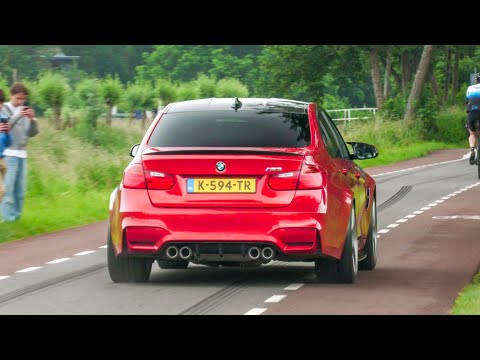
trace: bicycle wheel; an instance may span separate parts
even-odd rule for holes
[[[479,159],[480,152],[479,154],[480,148],[480,137],[478,137],[477,140],[476,157],[477,157],[476,161],[478,174],[478,179],[480,179],[480,157]]]

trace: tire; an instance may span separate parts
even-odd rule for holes
[[[315,261],[315,268],[317,279],[323,282],[331,282],[354,283],[358,270],[358,240],[356,236],[356,220],[354,210],[354,204],[351,209],[349,222],[343,251],[341,259],[339,260],[320,259]]]
[[[479,155],[480,147],[480,138],[478,138],[477,141],[476,158],[477,156],[477,165],[478,179],[480,179],[480,159]],[[478,131],[478,128],[477,129]]]
[[[372,212],[371,217],[367,238],[365,246],[363,250],[367,257],[359,263],[359,270],[366,270],[371,271],[376,267],[377,257],[377,217],[376,198],[374,197],[372,202],[371,211]]]
[[[157,260],[157,262],[158,266],[162,269],[185,269],[188,267],[189,261],[183,260]]]
[[[152,263],[152,259],[120,257],[116,256],[115,253],[111,237],[110,229],[109,228],[107,238],[107,262],[109,274],[112,281],[117,283],[130,282],[148,282],[151,273]]]

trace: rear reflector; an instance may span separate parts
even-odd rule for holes
[[[123,181],[123,188],[140,189],[145,189],[145,179],[142,164],[130,164],[124,172]]]

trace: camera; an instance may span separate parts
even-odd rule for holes
[[[9,121],[9,117],[5,117],[5,116],[0,114],[0,123],[7,123]]]
[[[26,101],[23,106],[23,110],[28,110],[30,108],[29,103],[30,102]]]

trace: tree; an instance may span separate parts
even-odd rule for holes
[[[215,93],[216,97],[222,98],[237,97],[248,97],[249,93],[248,88],[239,81],[235,79],[224,78],[217,82],[217,87]]]
[[[111,78],[109,75],[108,77],[101,81],[99,90],[102,97],[107,106],[107,110],[106,123],[111,126],[112,118],[112,110],[114,105],[118,104],[122,94],[123,88],[122,84],[118,78],[118,77]]]
[[[67,97],[70,90],[68,84],[67,79],[58,73],[49,73],[49,72],[41,75],[38,81],[37,90],[39,100],[44,106],[52,109],[53,113],[53,122],[55,129],[59,130],[63,128],[60,118],[61,109]]]
[[[74,108],[79,108],[84,109],[85,120],[87,124],[91,129],[95,130],[96,128],[98,118],[105,110],[105,106],[100,91],[101,84],[99,80],[95,78],[87,78],[80,81],[75,88],[74,97]]]
[[[217,84],[215,77],[209,77],[203,74],[200,74],[197,78],[197,79],[193,81],[194,85],[198,88],[200,94],[199,95],[200,98],[210,98],[215,96],[215,92]]]
[[[125,104],[129,112],[129,122],[131,122],[133,112],[138,109],[142,111],[142,128],[145,128],[146,122],[146,112],[144,112],[154,106],[154,101],[155,99],[154,92],[147,83],[134,83],[128,85],[123,98]]]
[[[407,104],[407,107],[405,113],[404,120],[408,121],[412,119],[415,113],[416,103],[419,99],[422,93],[423,89],[430,67],[432,61],[433,55],[435,49],[435,45],[425,45],[417,71]]]
[[[174,102],[176,98],[177,94],[176,88],[172,83],[171,81],[164,79],[159,79],[156,84],[156,88],[155,91],[160,101],[160,105],[165,106],[172,102]]]
[[[370,56],[371,72],[372,80],[376,101],[376,106],[380,111],[382,107],[385,100],[382,87],[381,80],[379,64],[378,59],[378,46],[374,45],[370,51]]]

